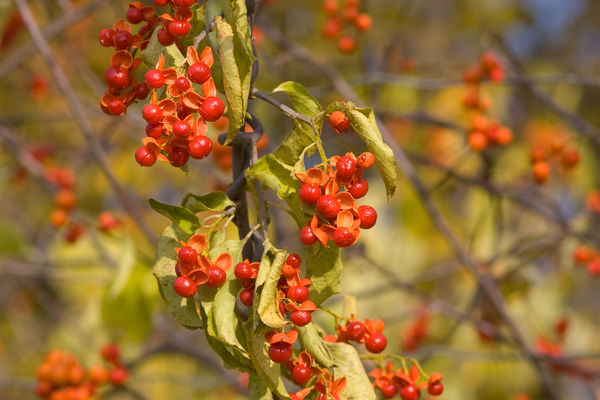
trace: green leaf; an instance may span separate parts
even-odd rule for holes
[[[307,277],[313,281],[310,290],[310,299],[318,306],[329,297],[334,294],[340,293],[341,289],[340,280],[343,268],[340,249],[334,245],[327,247],[323,247],[319,245],[314,252],[309,250],[307,260]]]
[[[255,374],[250,374],[249,379],[249,400],[273,400],[273,397],[272,393],[260,377]]]
[[[239,38],[246,51],[251,54],[252,52],[252,32],[248,20],[246,4],[246,0],[227,0],[225,5],[224,12],[225,17],[232,27],[234,31]]]
[[[185,208],[162,203],[153,199],[149,199],[149,204],[154,210],[168,218],[173,222],[178,225],[178,227],[186,233],[191,234],[201,226],[200,222],[197,216],[191,211]]]
[[[207,314],[202,308],[201,310],[202,318],[206,323],[205,335],[210,346],[220,357],[223,361],[225,366],[229,368],[236,368],[242,371],[246,371],[250,372],[253,368],[251,361],[249,359],[247,352],[241,352],[238,348],[227,343],[218,336],[216,325],[211,309]]]
[[[226,144],[230,143],[235,137],[240,128],[244,125],[246,111],[250,89],[252,65],[255,59],[252,53],[243,42],[238,32],[234,32],[231,25],[218,15],[215,20],[219,54],[219,58],[223,75],[223,85],[228,104],[227,115],[229,119],[229,134],[226,141]]]
[[[157,260],[153,268],[153,273],[157,280],[159,285],[159,289],[170,311],[178,322],[190,329],[196,329],[204,326],[198,314],[195,303],[193,298],[186,299],[178,295],[173,288],[173,284],[176,278],[175,267],[177,262],[175,248],[180,246],[180,240],[188,241],[189,234],[180,229],[176,224],[172,224],[163,231],[159,243],[157,253]]]
[[[302,327],[297,327],[301,348],[307,350],[312,356],[317,363],[323,367],[328,368],[332,367],[334,363],[328,348],[325,346],[325,342],[319,334],[314,323],[310,323]]]
[[[355,348],[349,344],[343,343],[325,343],[331,354],[335,365],[333,369],[335,377],[346,377],[347,385],[345,389],[340,395],[340,400],[376,400],[377,398],[372,384],[368,377]]]
[[[273,90],[273,93],[283,92],[287,95],[296,111],[312,119],[316,118],[322,110],[320,103],[316,100],[304,86],[296,82],[288,81],[281,84]]]
[[[202,195],[198,195],[190,193],[186,194],[182,201],[182,206],[194,213],[205,211],[223,211],[226,209],[235,205],[227,196],[223,191],[215,191]]]
[[[255,292],[255,304],[259,304],[256,310],[261,321],[267,326],[275,329],[279,329],[289,324],[280,314],[277,300],[278,296],[278,283],[281,276],[281,267],[285,261],[286,253],[284,250],[278,250],[271,246],[265,252],[261,261],[259,270],[260,278],[257,276]]]
[[[155,68],[161,54],[165,57],[165,68],[180,66],[184,64],[185,58],[175,44],[165,47],[158,41],[157,36],[159,29],[155,29],[155,30],[147,46],[142,53],[142,61],[151,68]]]

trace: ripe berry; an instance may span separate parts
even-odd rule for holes
[[[370,335],[365,344],[368,351],[375,353],[381,353],[386,348],[387,344],[387,338],[381,333],[375,332]]]
[[[253,271],[249,264],[245,262],[241,262],[236,265],[234,269],[234,273],[237,279],[242,280],[251,279]]]
[[[121,385],[126,381],[128,377],[128,373],[125,369],[121,367],[118,367],[109,372],[109,380],[113,385],[117,385],[117,386]]]
[[[224,102],[219,98],[210,96],[205,99],[199,111],[200,114],[204,120],[209,122],[213,122],[220,118],[224,112],[225,106]]]
[[[333,239],[335,243],[338,247],[347,247],[353,244],[355,237],[352,231],[345,227],[340,227],[335,230],[333,235]]]
[[[372,19],[369,14],[362,13],[357,16],[355,20],[355,25],[359,31],[367,31],[371,28],[372,24]]]
[[[187,21],[181,20],[176,20],[171,22],[170,22],[168,26],[168,30],[171,35],[175,37],[182,37],[186,36],[189,32],[191,28],[191,24]]]
[[[177,115],[180,119],[184,119],[191,114],[193,110],[182,103],[179,103],[177,107]]]
[[[329,124],[332,129],[339,134],[343,133],[347,128],[349,126],[350,122],[343,112],[339,111],[334,111],[331,115],[329,119]]]
[[[369,229],[374,226],[377,220],[377,214],[374,208],[370,206],[366,205],[358,206],[358,212],[360,220],[360,228],[365,229]]]
[[[306,286],[302,285],[297,285],[289,288],[286,295],[291,300],[297,303],[301,303],[309,299],[309,290]]]
[[[364,336],[367,331],[366,327],[362,322],[358,321],[350,321],[352,322],[348,323],[346,327],[348,336],[349,339],[358,342],[360,342]]]
[[[126,16],[127,20],[133,24],[137,24],[143,21],[144,18],[142,10],[136,7],[131,7],[131,5],[127,11]]]
[[[70,189],[62,189],[58,192],[57,192],[54,198],[54,201],[57,207],[67,210],[71,209],[75,207],[77,203],[77,199],[75,193]]]
[[[174,289],[177,294],[183,297],[188,298],[193,296],[197,291],[198,285],[193,280],[186,276],[179,276],[174,283]]]
[[[316,204],[317,211],[324,217],[327,219],[331,219],[338,215],[340,210],[340,206],[336,199],[334,195],[328,194],[330,195],[325,195],[319,198]]]
[[[55,209],[50,215],[50,221],[52,225],[56,228],[58,228],[64,225],[67,221],[69,217],[69,213],[66,211],[62,209]]]
[[[110,29],[102,29],[99,33],[99,41],[101,45],[105,47],[109,47],[113,46],[113,44],[114,30]]]
[[[360,176],[348,189],[351,195],[356,199],[360,198],[365,196],[368,191],[369,186],[367,180],[361,177]]]
[[[291,358],[293,352],[292,345],[288,343],[284,342],[275,342],[270,345],[269,350],[269,358],[276,363],[283,363],[287,361]]]
[[[327,38],[332,39],[336,37],[340,32],[342,28],[340,21],[336,18],[332,18],[328,20],[327,20],[322,29],[322,34]]]
[[[141,83],[137,85],[136,85],[134,89],[135,93],[135,97],[140,100],[142,100],[146,99],[149,93],[149,88],[146,83]]]
[[[108,103],[107,107],[111,115],[121,115],[125,113],[127,108],[124,102],[120,99],[116,98],[117,99],[113,99]]]
[[[338,47],[341,52],[346,53],[352,53],[356,48],[356,43],[355,39],[350,36],[342,36],[338,41]]]
[[[184,92],[188,90],[191,86],[189,80],[182,76],[175,80],[174,85],[179,91],[180,92]]]
[[[108,371],[104,368],[100,366],[95,366],[90,369],[89,374],[90,379],[92,383],[96,384],[96,385],[105,383],[108,379]]]
[[[398,393],[398,389],[394,384],[390,383],[381,388],[382,397],[386,399],[388,399],[392,398]]]
[[[187,73],[188,78],[193,82],[198,84],[202,84],[208,80],[211,76],[211,70],[209,66],[203,62],[198,62],[193,64],[188,68]]]
[[[442,382],[438,381],[434,382],[430,382],[428,385],[428,392],[430,395],[437,396],[442,394],[444,388]]]
[[[338,4],[337,0],[326,0],[323,4],[323,9],[326,13],[330,15],[334,15],[337,13],[338,9]]]
[[[314,234],[311,227],[310,226],[306,226],[301,229],[300,234],[300,239],[302,243],[306,246],[310,246],[314,244],[317,240],[317,238]]]
[[[469,134],[468,139],[469,146],[470,146],[472,150],[478,152],[483,150],[487,145],[488,140],[485,134],[480,132],[474,131]]]
[[[188,149],[191,157],[198,159],[202,159],[206,157],[210,154],[213,145],[211,139],[206,136],[201,135],[195,137],[190,141],[188,143]]]
[[[163,128],[162,124],[158,123],[159,124],[148,124],[145,129],[145,132],[147,136],[156,139],[160,138],[163,132]]]
[[[175,147],[169,155],[169,160],[171,165],[175,167],[180,167],[186,164],[189,158],[189,153],[187,149],[188,148],[179,147]]]
[[[216,288],[222,286],[226,279],[226,272],[222,269],[216,266],[214,267],[209,268],[208,273],[208,280],[206,283],[208,286]]]
[[[562,154],[561,158],[561,162],[564,168],[566,169],[570,169],[574,167],[579,163],[579,159],[580,159],[578,151],[575,149],[566,149]]]
[[[154,4],[157,6],[161,7],[166,6],[169,2],[171,0],[153,0]]]
[[[533,168],[533,177],[535,181],[539,184],[542,184],[547,181],[550,171],[550,167],[548,163],[544,161],[538,161],[534,163]]]
[[[342,182],[349,182],[353,176],[356,169],[356,162],[353,158],[346,156],[342,156],[344,157],[340,157],[336,163],[336,179]]]
[[[189,124],[185,121],[178,121],[173,124],[173,133],[180,136],[186,136],[191,132],[191,128]]]
[[[420,396],[420,391],[418,387],[414,385],[409,385],[403,387],[400,392],[400,395],[403,400],[418,400]]]
[[[142,110],[142,115],[145,121],[149,124],[157,124],[162,121],[163,117],[163,111],[155,104],[150,103],[145,105]]]
[[[311,322],[311,314],[309,311],[297,310],[293,312],[292,312],[290,316],[290,320],[297,326],[301,327],[306,325]]]
[[[168,31],[163,28],[160,28],[157,33],[157,39],[160,44],[164,46],[168,46],[174,43],[175,39],[175,37],[168,32]]]
[[[179,249],[178,254],[178,258],[181,263],[188,265],[192,265],[196,264],[198,255],[197,253],[192,247],[188,246],[184,246]]]
[[[294,268],[299,268],[301,263],[301,259],[299,255],[294,253],[292,254],[290,254],[287,258],[286,263]]]
[[[195,4],[197,0],[175,0],[176,4],[180,7],[190,7]]]
[[[119,361],[120,357],[120,353],[119,349],[117,345],[113,343],[110,343],[103,346],[100,351],[102,358],[107,361],[115,363]]]
[[[165,83],[164,78],[162,72],[156,69],[149,69],[145,74],[145,80],[149,87],[155,89],[161,88]]]
[[[124,50],[131,46],[132,40],[132,36],[129,32],[122,30],[116,31],[113,37],[113,43],[116,50]]]
[[[240,292],[240,301],[245,305],[248,307],[252,306],[253,302],[254,294],[253,290],[249,289],[245,289]]]
[[[301,201],[307,204],[315,204],[321,196],[321,188],[315,184],[306,183],[302,185],[302,186],[299,192],[299,196]]]
[[[301,386],[308,382],[310,379],[312,374],[310,368],[304,365],[298,365],[293,368],[291,373],[292,381],[296,384]]]
[[[130,76],[128,70],[124,69],[119,70],[112,66],[106,70],[105,75],[105,80],[108,85],[117,90],[120,90],[126,88],[130,85]]]
[[[138,163],[142,166],[149,167],[155,164],[157,158],[155,153],[145,146],[142,146],[136,150],[135,154],[135,158]]]

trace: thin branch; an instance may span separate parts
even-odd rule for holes
[[[314,129],[313,121],[307,116],[296,111],[292,109],[288,106],[280,102],[276,99],[268,94],[263,92],[256,88],[252,88],[250,94],[255,97],[261,99],[279,109],[291,118],[300,120],[307,123]]]

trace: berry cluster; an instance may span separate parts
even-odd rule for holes
[[[45,174],[46,178],[57,190],[54,196],[54,203],[56,207],[50,215],[50,222],[54,227],[59,228],[68,224],[68,226],[64,233],[64,239],[69,243],[75,243],[85,232],[85,227],[81,222],[70,221],[72,213],[77,204],[77,198],[74,190],[75,180],[75,176],[71,168],[65,167],[48,166],[45,170]]]
[[[309,246],[319,241],[325,247],[330,237],[338,247],[347,247],[355,244],[360,235],[360,228],[368,229],[376,225],[377,213],[373,207],[365,205],[358,207],[355,199],[365,196],[368,191],[368,182],[362,176],[363,172],[373,164],[375,159],[372,153],[366,152],[357,157],[351,153],[341,156],[331,157],[325,171],[320,168],[311,168],[305,173],[296,173],[296,177],[302,184],[299,194],[300,200],[306,204],[315,206],[320,218],[315,214],[306,227],[301,229],[300,238],[304,245]]]
[[[386,364],[385,369],[375,369],[368,374],[376,380],[372,384],[380,390],[383,398],[388,399],[395,397],[399,393],[402,400],[419,400],[421,393],[421,389],[426,389],[429,394],[433,396],[442,395],[444,387],[441,381],[443,378],[440,373],[433,373],[423,381],[419,382],[421,380],[420,375],[419,368],[413,364],[408,372],[402,367],[394,371],[394,365],[391,361]]]
[[[580,158],[578,150],[573,147],[566,147],[565,142],[561,140],[553,140],[548,143],[539,143],[531,148],[530,157],[532,165],[532,172],[534,180],[539,184],[543,184],[548,180],[551,170],[550,161],[551,157],[556,158],[565,171],[571,170],[578,165]]]
[[[383,320],[374,320],[366,319],[364,323],[353,317],[346,321],[346,325],[337,325],[336,330],[336,335],[326,335],[323,340],[334,343],[337,342],[343,342],[347,343],[351,341],[359,343],[364,343],[366,348],[369,352],[377,354],[383,352],[387,345],[387,339],[383,332],[385,326]]]
[[[187,242],[181,241],[181,247],[174,248],[177,253],[177,262],[175,269],[177,277],[174,283],[175,292],[181,296],[187,298],[192,297],[197,291],[199,285],[205,284],[211,287],[216,288],[222,286],[226,279],[226,271],[231,268],[233,261],[232,257],[227,253],[220,254],[215,261],[211,259],[207,251],[207,243],[206,236],[201,234],[194,234]]]
[[[326,39],[337,40],[337,45],[339,50],[344,53],[351,53],[355,50],[357,45],[355,37],[350,33],[344,33],[342,32],[347,26],[350,30],[353,26],[358,33],[368,31],[372,25],[372,19],[369,14],[360,12],[360,0],[344,0],[344,6],[339,8],[338,0],[325,0],[323,4],[323,8],[328,18],[322,28],[322,34]]]
[[[576,264],[582,266],[586,266],[588,273],[592,276],[596,276],[600,275],[600,251],[584,246],[579,246],[574,249],[573,254],[573,259]]]
[[[54,350],[48,353],[44,361],[37,370],[38,383],[35,391],[39,397],[52,400],[87,400],[93,395],[97,387],[108,382],[114,385],[122,385],[128,377],[128,373],[124,368],[121,361],[118,347],[112,343],[101,348],[101,356],[111,364],[112,368],[108,370],[101,366],[96,366],[87,371],[79,362],[76,356],[61,350]]]

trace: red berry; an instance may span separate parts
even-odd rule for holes
[[[186,136],[191,132],[191,128],[189,124],[185,121],[178,121],[173,124],[173,133],[180,136]]]
[[[226,272],[222,269],[216,266],[214,267],[209,268],[208,273],[208,280],[206,283],[208,286],[216,288],[222,286],[226,279]]]
[[[418,400],[420,396],[420,392],[419,388],[415,385],[409,385],[403,387],[400,392],[400,395],[403,400]]]
[[[146,83],[141,83],[137,85],[136,85],[134,89],[135,93],[135,97],[140,100],[142,100],[146,99],[149,93],[149,88]]]
[[[336,179],[341,182],[349,182],[352,178],[356,169],[356,162],[353,158],[346,156],[342,156],[344,157],[340,157],[336,163]]]
[[[254,294],[253,290],[249,289],[245,289],[240,292],[240,301],[245,305],[248,307],[252,306],[253,302]]]
[[[284,342],[275,342],[270,345],[269,350],[269,358],[276,363],[283,363],[287,361],[291,358],[293,352],[292,345],[288,343]]]
[[[348,336],[349,339],[358,342],[360,342],[364,336],[367,331],[366,327],[362,322],[358,321],[350,321],[352,322],[348,323],[346,327]]]
[[[542,184],[546,182],[548,179],[550,172],[550,166],[547,162],[543,161],[538,161],[533,164],[533,175],[534,179],[538,184]]]
[[[315,204],[321,196],[321,189],[318,185],[306,183],[301,188],[299,192],[299,196],[301,201],[307,204]]]
[[[177,115],[180,119],[184,119],[191,114],[193,110],[182,103],[179,103],[177,107]]]
[[[127,11],[126,16],[127,20],[133,24],[137,24],[143,21],[144,19],[143,13],[141,9],[134,7],[130,6],[128,10]]]
[[[121,99],[115,98],[116,99],[112,99],[107,105],[107,109],[108,108],[111,115],[121,115],[125,113],[127,108],[125,104]]]
[[[160,44],[164,46],[168,46],[174,43],[175,39],[175,37],[171,35],[168,31],[163,28],[162,28],[158,30],[157,35],[157,39]]]
[[[359,31],[366,31],[370,29],[372,25],[372,18],[367,14],[362,13],[364,14],[359,14],[356,18],[355,22],[354,20],[355,25]]]
[[[300,234],[300,239],[302,243],[306,246],[310,246],[314,244],[317,240],[317,238],[314,234],[311,227],[310,226],[306,226],[301,229]]]
[[[175,80],[174,85],[179,91],[180,92],[184,92],[188,90],[191,86],[189,80],[182,76]]]
[[[334,195],[328,194],[330,195],[325,195],[319,198],[316,204],[317,211],[324,217],[328,219],[332,219],[338,214],[340,210],[340,206],[337,201]]]
[[[306,286],[302,285],[295,285],[297,286],[292,286],[287,292],[287,297],[291,300],[297,303],[301,303],[307,300],[308,300],[309,296],[310,295],[309,290]]]
[[[188,142],[188,149],[191,157],[198,159],[202,159],[208,156],[212,149],[212,143],[211,139],[206,136],[201,135],[196,137]]]
[[[290,316],[290,320],[297,326],[304,326],[311,322],[311,314],[309,311],[297,310],[293,312],[292,312]]]
[[[180,7],[190,7],[195,4],[197,0],[175,0],[176,4]]]
[[[199,111],[200,114],[204,120],[209,122],[213,122],[220,118],[224,112],[225,106],[224,102],[219,98],[210,96],[205,99]]]
[[[103,346],[100,351],[102,358],[107,361],[115,363],[119,361],[120,357],[120,353],[119,348],[116,344],[112,343],[110,343]]]
[[[99,33],[99,41],[101,45],[105,47],[109,47],[113,46],[113,44],[114,30],[110,29],[102,29]]]
[[[168,26],[168,30],[171,35],[175,37],[182,37],[186,36],[189,32],[191,28],[191,24],[187,21],[181,20],[176,20],[171,22],[170,22]]]
[[[294,268],[299,268],[301,263],[301,259],[299,255],[294,253],[289,255],[286,261],[286,263]]]
[[[151,124],[157,124],[162,121],[163,117],[163,111],[155,104],[146,104],[142,110],[142,115],[145,121]]]
[[[188,298],[193,296],[197,291],[198,285],[193,280],[186,276],[179,276],[174,283],[174,289],[177,294],[183,297]]]
[[[113,38],[113,43],[116,50],[124,50],[131,46],[132,42],[132,36],[129,32],[122,30],[118,30],[120,31],[115,32]]]
[[[193,64],[188,68],[187,73],[188,78],[193,82],[198,84],[202,84],[208,80],[211,76],[211,70],[209,66],[203,62],[199,62]]]
[[[382,397],[386,399],[388,399],[392,398],[398,393],[398,389],[394,384],[390,383],[381,388]]]
[[[356,41],[353,37],[349,36],[343,36],[339,38],[338,43],[338,47],[341,52],[346,53],[352,53],[356,48]]]
[[[149,69],[145,74],[145,80],[149,87],[155,89],[161,88],[165,83],[164,78],[162,72],[156,69]]]
[[[153,0],[155,5],[161,7],[166,6],[169,2],[171,0]]]
[[[333,130],[339,134],[343,133],[347,128],[349,126],[350,122],[343,112],[339,111],[334,111],[329,118],[329,122],[330,126]]]
[[[108,85],[117,90],[126,89],[130,84],[130,76],[128,70],[124,69],[120,70],[112,66],[106,70],[105,75],[105,80]]]
[[[142,166],[149,167],[155,164],[157,158],[155,153],[145,146],[142,146],[136,150],[135,154],[135,158],[138,163]]]
[[[109,380],[113,385],[117,385],[118,386],[123,384],[128,378],[128,373],[125,369],[121,367],[117,367],[109,372]]]
[[[162,124],[158,123],[159,124],[148,124],[145,129],[146,135],[155,139],[156,139],[160,138],[163,132],[163,128]]]
[[[189,153],[187,149],[188,148],[177,147],[172,150],[172,151],[169,155],[169,160],[171,165],[175,167],[180,167],[186,164],[189,158]]]
[[[349,229],[345,227],[340,227],[335,230],[333,237],[334,243],[339,247],[347,247],[352,245],[354,241],[355,237],[354,233]]]
[[[442,382],[438,381],[434,382],[430,382],[428,385],[428,392],[430,395],[437,396],[442,394],[444,388]]]
[[[342,26],[340,20],[334,17],[329,19],[328,19],[323,26],[322,31],[323,36],[330,39],[334,39],[340,32],[342,28]],[[340,133],[342,132],[337,132]]]
[[[358,206],[358,212],[360,220],[360,228],[365,229],[369,229],[374,226],[377,220],[377,214],[374,208],[370,206],[366,205]]]
[[[356,199],[361,198],[367,194],[369,186],[367,180],[361,177],[360,176],[348,189],[351,195]]]
[[[291,373],[292,381],[298,385],[303,385],[309,381],[311,377],[311,372],[310,368],[304,365],[298,365],[293,368],[293,369]]]
[[[234,273],[237,279],[242,280],[251,279],[253,273],[252,269],[248,263],[244,262],[241,262],[236,265],[234,269]]]
[[[386,348],[387,344],[387,338],[381,333],[375,332],[370,335],[366,342],[366,346],[367,350],[373,353],[381,353]]]
[[[178,259],[184,264],[188,265],[192,265],[196,264],[198,255],[197,253],[192,247],[188,246],[184,246],[179,249],[178,254]]]

